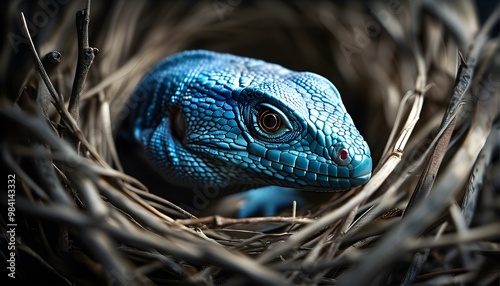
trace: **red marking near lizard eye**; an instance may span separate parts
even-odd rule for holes
[[[343,161],[344,161],[348,158],[348,154],[349,155],[347,150],[346,149],[342,149],[341,151],[340,149],[339,155],[339,159]]]

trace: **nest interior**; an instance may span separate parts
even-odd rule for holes
[[[339,1],[252,1],[230,0],[196,1],[44,1],[2,2],[4,42],[1,52],[2,87],[0,100],[2,173],[5,181],[2,191],[1,244],[8,272],[4,277],[10,283],[81,285],[100,283],[125,284],[303,284],[382,285],[422,283],[436,285],[486,285],[500,282],[500,206],[499,117],[500,99],[499,6],[493,1]],[[122,171],[123,157],[117,150],[114,139],[121,121],[128,115],[127,102],[138,82],[155,62],[171,54],[186,49],[205,49],[263,59],[291,69],[313,71],[331,80],[340,91],[346,107],[371,148],[374,164],[373,178],[365,185],[345,192],[318,195],[319,201],[297,210],[297,215],[237,219],[220,215],[196,216],[149,191],[141,181]]]

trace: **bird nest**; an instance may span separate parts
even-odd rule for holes
[[[499,284],[500,217],[499,104],[500,94],[498,76],[500,61],[498,34],[499,8],[488,17],[480,17],[473,1],[345,1],[335,4],[328,1],[235,1],[229,0],[195,1],[53,1],[2,2],[4,29],[7,39],[2,48],[0,114],[2,122],[1,156],[4,180],[1,202],[2,253],[8,266],[4,279],[12,283],[59,284],[251,284],[335,284],[339,285],[440,284]],[[178,51],[199,48],[263,59],[296,70],[309,70],[329,78],[340,90],[344,103],[372,150],[374,169],[372,178],[366,185],[342,192],[329,194],[320,202],[281,216],[238,219],[218,215],[199,217],[152,193],[138,180],[123,172],[114,140],[120,121],[128,114],[126,103],[136,84],[155,62]]]

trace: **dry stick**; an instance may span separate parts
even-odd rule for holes
[[[53,166],[53,161],[51,157],[43,158],[37,158],[32,155],[44,152],[51,153],[51,149],[42,141],[37,138],[30,137],[30,142],[29,155],[31,155],[30,160],[32,162],[34,169],[38,175],[42,188],[48,192],[52,199],[59,203],[68,205],[72,205],[73,201],[72,199],[65,190]],[[48,112],[50,101],[49,91],[43,81],[38,81],[38,92],[36,101],[41,112],[47,121],[50,122]],[[55,65],[60,62],[60,52],[51,52],[44,57],[43,62],[49,66],[49,70],[53,69]],[[46,125],[53,127],[51,124],[43,123]],[[56,132],[55,127],[52,131]]]
[[[453,117],[444,133],[440,138],[431,156],[429,161],[420,177],[417,185],[415,189],[404,213],[403,212],[403,217],[407,216],[410,210],[412,210],[418,202],[422,201],[427,197],[431,190],[442,160],[447,149],[456,121],[456,117]],[[403,280],[402,284],[407,285],[413,283],[413,282],[427,258],[430,250],[426,249],[420,252],[415,253],[412,261],[408,268],[405,278]]]
[[[242,252],[244,247],[248,246],[252,246],[252,244],[257,243],[265,248],[266,244],[262,241],[267,238],[270,242],[274,237],[274,241],[279,240],[283,240],[290,236],[292,234],[288,233],[258,233],[247,239],[246,239],[240,243],[234,245],[235,249],[240,249]],[[227,230],[225,229],[221,230],[218,230],[218,232],[230,232],[233,230],[229,229]],[[234,230],[234,232],[240,233],[245,231],[240,231]]]
[[[20,177],[23,183],[28,185],[30,187],[24,186],[25,191],[30,189],[45,203],[51,201],[51,199],[47,194],[44,189],[35,182],[30,175],[25,172],[12,156],[12,154],[8,152],[8,149],[4,144],[1,149],[2,151],[3,162],[5,162],[10,169],[15,171],[15,175],[16,174]],[[48,254],[53,257],[54,253],[51,244],[49,244],[43,228],[41,224],[39,219],[36,223],[40,232],[40,238],[45,246]],[[42,264],[57,275],[66,280],[59,272],[55,270],[44,260],[37,254],[33,251],[29,252],[34,258],[39,260]],[[50,193],[54,196],[54,193],[60,193],[61,187],[60,187],[58,183],[54,189],[50,189]],[[26,194],[30,201],[35,201],[31,193],[28,190]],[[65,251],[67,248],[67,243],[64,241],[61,248]],[[52,166],[48,166],[47,171],[54,170]],[[64,194],[56,195],[56,202],[58,197],[64,197]],[[20,244],[20,248],[22,249],[22,246],[29,247],[24,244]],[[61,201],[63,202],[66,200],[62,199]],[[38,203],[41,203],[39,199]]]
[[[24,154],[29,155],[34,158],[50,158],[56,161],[59,160],[74,167],[83,167],[91,173],[95,173],[103,176],[114,177],[136,185],[146,190],[145,186],[134,178],[117,171],[113,169],[97,165],[77,155],[74,150],[63,141],[59,140],[48,126],[45,121],[40,121],[39,118],[31,116],[17,109],[8,109],[10,110],[1,109],[0,114],[18,123],[23,125],[31,131],[36,136],[48,145],[52,151],[40,150],[40,152],[33,153],[30,149],[23,149],[23,147],[19,147],[15,148],[21,152],[25,152]]]
[[[154,267],[158,270],[164,267],[168,267],[171,271],[175,273],[180,279],[184,279],[188,278],[188,272],[174,261],[174,260],[158,252],[159,251],[149,250],[145,251],[123,245],[122,245],[117,248],[119,249],[127,254],[132,255],[135,257],[139,256],[139,257],[147,259],[151,263],[162,263],[158,267]],[[145,273],[149,270],[143,268],[135,271]]]
[[[77,229],[80,229],[82,233],[92,229],[106,234],[119,242],[126,243],[141,249],[145,249],[152,248],[172,255],[179,259],[183,259],[198,263],[203,262],[212,263],[220,266],[224,268],[240,272],[253,280],[266,285],[281,285],[283,282],[278,273],[270,270],[243,255],[235,253],[214,243],[198,239],[194,240],[180,239],[174,237],[174,235],[180,237],[180,235],[174,233],[180,231],[172,231],[169,236],[161,237],[150,232],[136,231],[125,231],[116,226],[104,222],[88,216],[72,208],[61,206],[38,206],[34,207],[30,202],[20,198],[17,202],[19,209],[28,214],[39,216],[62,223],[70,225]],[[99,250],[90,248],[98,258],[102,256],[103,251],[106,247],[107,241],[101,241],[102,237],[97,237],[99,241],[94,242],[100,246]],[[115,263],[114,258],[102,261],[110,264]],[[89,246],[92,242],[93,236],[89,235],[85,238],[90,241]],[[116,269],[121,272],[127,269]],[[114,246],[110,246],[112,250],[117,248]]]
[[[336,228],[334,232],[329,233],[325,233],[324,238],[329,240],[324,241],[320,240],[314,248],[307,254],[306,258],[302,260],[302,264],[312,264],[319,261],[323,260],[331,260],[338,256],[338,250],[344,238],[342,234],[352,221],[352,217],[357,213],[358,208],[356,206],[351,212],[346,219],[342,220],[340,225]],[[302,272],[305,271],[308,276],[312,276],[311,281],[306,281],[309,283],[319,284],[321,280],[331,269],[320,271],[313,272],[308,268],[303,268]],[[330,242],[331,246],[324,250],[322,249],[326,248],[325,242]],[[333,235],[335,239],[332,241],[329,236]],[[320,256],[320,251],[323,252]]]
[[[403,130],[404,131],[407,126],[411,127],[411,131],[402,134],[396,142],[396,149],[398,145],[405,146],[408,141],[414,127],[419,118],[423,103],[423,96],[426,90],[427,81],[425,60],[424,62],[421,50],[417,44],[410,45],[411,46],[417,69],[418,75],[415,84],[415,91],[418,97],[415,99],[414,106],[417,102],[420,103],[419,108],[412,108],[408,117],[407,121]],[[405,148],[397,149],[401,154]],[[415,36],[409,40],[412,41],[417,37]],[[410,120],[414,120],[413,125],[411,123],[413,122]]]
[[[131,187],[129,191],[134,193],[140,196],[141,198],[142,199],[147,198],[148,204],[160,204],[164,207],[167,206],[183,215],[187,217],[189,217],[189,219],[197,219],[196,217],[177,205],[159,196],[152,193],[146,192],[141,190],[137,190]],[[185,223],[180,222],[184,225]]]
[[[344,215],[350,212],[354,208],[360,204],[373,194],[383,182],[386,177],[390,174],[395,167],[400,162],[401,154],[396,152],[389,157],[385,163],[368,183],[364,187],[362,192],[360,192],[339,208],[332,211],[314,223],[307,226],[289,238],[283,243],[261,254],[261,256],[256,260],[261,263],[265,263],[294,248],[298,247],[300,243],[321,229],[330,225]]]
[[[30,35],[24,15],[24,13],[21,13],[21,18],[23,25],[22,29],[24,35],[29,43],[29,46],[32,52],[35,62],[37,69],[49,92],[54,101],[54,105],[56,109],[61,116],[63,120],[67,121],[67,120],[71,121],[71,119],[67,117],[65,111],[66,109],[62,100],[60,96],[55,89],[49,78],[39,57]]]
[[[126,63],[114,70],[112,74],[108,75],[93,86],[88,88],[81,96],[80,100],[87,100],[95,96],[101,91],[110,87],[121,79],[125,78],[127,74],[128,74],[139,68],[138,68],[140,60],[141,60],[139,55],[136,55],[129,58]]]
[[[28,27],[23,13],[21,13],[21,17],[23,24],[23,32],[25,36],[28,41],[39,73],[46,86],[48,91],[54,100],[54,104],[59,113],[61,114],[64,112],[65,108],[61,98],[57,93],[54,88],[45,70],[36,50],[28,30]],[[49,188],[52,192],[52,196],[56,195],[56,198],[60,198],[58,201],[68,204],[67,194],[63,191],[61,192],[62,188]],[[54,184],[59,185],[57,178],[55,178],[52,172],[49,181],[49,185]],[[46,113],[46,109],[49,108],[43,104],[41,106],[42,112]],[[46,168],[47,166],[40,166],[38,167]],[[43,103],[48,100],[42,99]],[[52,166],[48,166],[50,168]]]
[[[41,78],[45,84],[49,93],[54,101],[54,105],[60,116],[62,120],[66,123],[66,127],[75,133],[78,129],[78,126],[76,122],[69,114],[60,95],[58,94],[49,78],[40,58],[39,57],[29,32],[25,18],[23,13],[21,13],[21,18],[23,25],[22,29],[23,33],[26,38],[28,42],[33,55],[36,66]]]
[[[409,42],[416,38],[414,29],[406,32],[400,21],[389,20],[381,16],[383,14],[375,13],[373,15],[377,21],[390,36],[394,42],[401,46],[400,49],[405,52],[409,52],[412,47],[412,56],[415,57],[416,65],[418,76],[415,86],[415,91],[410,91],[405,94],[402,101],[407,101],[414,93],[423,94],[427,91],[426,86],[427,78],[426,80],[425,63],[421,57],[421,53],[419,49],[415,49],[416,45],[410,45]],[[398,144],[398,142],[394,141],[402,119],[404,105],[400,104],[396,117],[395,122],[390,134],[383,152],[383,156],[392,155],[388,152],[393,144]],[[420,10],[421,2],[413,2],[409,5],[415,6],[409,11],[411,12]],[[377,7],[378,2],[374,1],[367,5],[373,10],[385,9],[382,7]],[[405,32],[414,36],[413,38],[405,39]],[[409,140],[410,132],[405,140]],[[410,18],[417,19],[420,17],[411,17]],[[414,120],[418,120],[417,116]],[[375,170],[379,167],[377,166]]]
[[[47,88],[45,84],[42,79],[42,81],[38,81],[38,92],[37,96],[36,101],[41,110],[43,114],[49,122],[50,119],[48,109],[49,111],[50,99],[50,93]],[[47,67],[47,73],[49,73],[60,63],[61,59],[61,54],[57,51],[47,53],[42,60],[42,65]]]
[[[314,223],[307,226],[297,233],[293,235],[283,243],[263,253],[257,260],[262,263],[265,263],[287,251],[298,246],[304,240],[311,235],[335,221],[352,210],[374,193],[400,161],[406,142],[416,123],[422,107],[423,98],[423,94],[418,94],[415,99],[412,110],[404,128],[391,155],[374,176],[364,187],[363,190],[339,208],[329,213]]]
[[[66,205],[74,205],[73,200],[68,193],[64,187],[61,183],[57,174],[53,167],[53,163],[51,159],[43,159],[31,158],[35,169],[38,174],[40,178],[42,188],[47,191],[54,202],[59,203]],[[45,144],[41,143],[35,139],[33,139],[33,143],[30,145],[34,152],[38,152],[43,150],[50,151],[50,149]]]
[[[462,211],[466,225],[469,226],[472,220],[477,203],[478,198],[481,187],[485,176],[487,171],[487,167],[490,163],[490,162],[494,148],[493,146],[495,138],[500,138],[500,131],[497,124],[497,128],[492,128],[492,133],[490,134],[490,138],[487,142],[480,155],[470,175],[469,180],[465,194],[462,204]]]
[[[2,159],[12,171],[20,177],[24,183],[28,185],[34,193],[44,201],[49,201],[50,199],[49,195],[45,191],[42,187],[37,184],[24,170],[12,156],[8,151],[6,144],[2,144],[0,149],[2,153]],[[3,115],[1,111],[0,109],[0,115]]]
[[[83,236],[82,241],[88,243],[89,249],[91,249],[97,257],[100,257],[102,262],[107,265],[107,269],[114,269],[118,271],[112,272],[111,271],[111,275],[114,275],[115,279],[122,279],[122,278],[126,272],[117,272],[120,271],[124,271],[129,268],[124,265],[120,259],[118,255],[114,254],[113,250],[114,248],[108,238],[106,238],[100,230],[93,230],[88,229],[79,233]],[[68,208],[72,209],[72,200],[63,199],[65,200],[58,199],[59,205],[63,205]],[[63,191],[62,185],[61,187],[56,187],[52,190],[52,193],[56,192],[67,196],[67,193]],[[24,202],[25,205],[24,210],[25,213],[31,204],[32,208],[32,203]],[[126,281],[120,281],[119,280],[120,284],[125,284]],[[64,235],[61,239],[67,240],[65,235]],[[21,208],[19,209],[23,210],[22,203],[20,203]],[[63,243],[63,245],[67,245],[67,243]],[[51,167],[50,170],[54,170]],[[69,249],[63,249],[67,251]]]
[[[78,130],[78,127],[75,121],[69,115],[65,107],[62,99],[55,89],[50,80],[39,57],[32,40],[29,32],[25,18],[23,13],[21,13],[21,17],[23,24],[23,32],[29,44],[31,50],[39,73],[47,88],[47,89],[54,101],[54,105],[61,117],[66,123],[68,127],[72,130]]]
[[[87,150],[94,159],[100,164],[105,167],[109,167],[106,163],[97,153],[90,145],[86,139],[81,132],[76,121],[69,113],[64,104],[63,100],[59,94],[58,94],[49,78],[41,61],[39,57],[30,35],[25,18],[23,13],[21,13],[21,17],[23,24],[23,32],[28,42],[34,58],[38,71],[48,90],[54,101],[54,105],[65,124],[65,127],[69,129],[80,142],[85,146]],[[136,180],[130,177],[127,179],[136,183],[139,185],[143,185]]]
[[[452,117],[448,123],[448,114],[442,122],[440,129],[446,126],[445,131],[436,145],[432,153],[427,165],[420,178],[405,211],[404,216],[413,208],[415,204],[426,198],[432,188],[434,182],[442,160],[447,149],[456,121],[456,117]],[[456,87],[455,95],[462,96],[468,87],[469,82],[465,82],[464,85],[460,85]],[[465,79],[472,76],[472,66],[470,69],[466,69],[463,74],[462,79]],[[450,106],[447,112],[451,112],[452,107]]]
[[[121,190],[121,192],[125,194],[130,201],[136,203],[140,206],[146,210],[147,210],[152,214],[173,226],[175,226],[181,229],[183,229],[187,231],[191,231],[191,229],[187,228],[183,225],[179,224],[173,219],[170,216],[166,215],[141,198],[136,192],[126,189]]]
[[[105,138],[104,137],[111,159],[111,160],[119,171],[123,171],[123,167],[122,167],[116,147],[113,135],[113,131],[111,119],[110,106],[108,101],[100,99],[99,102],[100,102],[99,113],[99,118],[101,118],[103,122],[102,123],[104,131],[103,131]]]
[[[69,112],[77,123],[79,120],[79,98],[83,91],[84,84],[86,80],[87,75],[96,53],[98,50],[89,46],[88,35],[88,28],[90,20],[90,0],[88,0],[86,8],[77,12],[76,17],[76,24],[78,40],[78,60],[70,99],[68,107]]]
[[[133,285],[138,281],[147,281],[147,279],[141,275],[138,277],[133,276],[129,273],[133,273],[134,265],[123,258],[123,256],[116,250],[116,242],[112,240],[106,231],[90,227],[85,227],[77,232],[80,237],[81,235],[81,240],[87,245],[87,249],[93,253],[98,261],[102,263],[107,272],[113,277],[107,283],[121,285]]]
[[[53,153],[39,154],[32,154],[33,157],[42,156],[50,156],[56,159],[64,160],[65,163],[70,164],[75,167],[84,167],[81,171],[85,170],[91,173],[95,173],[103,176],[116,177],[126,181],[129,181],[142,187],[142,184],[135,179],[113,169],[102,167],[92,162],[77,155],[74,150],[63,141],[59,140],[48,126],[45,121],[40,121],[39,118],[31,116],[17,109],[0,109],[0,115],[4,116],[17,123],[25,126],[36,136],[48,145],[49,145]]]
[[[416,209],[408,215],[404,222],[397,226],[385,235],[384,241],[383,239],[377,248],[364,256],[363,262],[344,275],[339,285],[364,285],[373,282],[374,278],[378,276],[383,267],[388,265],[399,257],[401,253],[407,252],[407,241],[419,234],[440,215],[441,211],[447,206],[443,202],[449,199],[455,189],[465,181],[461,174],[455,174],[453,168],[461,163],[467,169],[472,168],[473,155],[479,153],[486,134],[477,131],[476,134],[470,134],[472,140],[475,146],[468,146],[474,150],[463,151],[471,154],[463,154],[466,158],[460,158],[461,161],[454,160],[444,173],[449,175],[437,182],[436,191],[430,194],[429,199],[424,203],[419,204]],[[384,259],[384,264],[379,263],[382,258]],[[452,186],[448,186],[451,182]]]
[[[414,90],[410,90],[405,93],[405,94],[401,100],[398,108],[394,122],[394,124],[393,128],[392,128],[385,145],[384,150],[382,153],[383,155],[382,159],[391,155],[391,153],[389,150],[393,149],[394,143],[397,140],[395,139],[398,134],[399,128],[395,128],[400,124],[403,119],[403,117],[406,105],[405,103],[409,101],[409,99],[413,97],[414,95]],[[378,165],[385,161],[381,160]],[[375,171],[378,170],[378,166],[375,169]]]
[[[482,184],[495,149],[495,144],[500,143],[494,139],[500,138],[500,130],[497,121],[491,132],[490,137],[480,154],[470,175],[463,201],[462,202],[462,211],[466,225],[469,226],[472,220],[479,196],[479,194]],[[481,78],[478,83],[480,92],[484,89],[494,89],[494,84],[492,81],[493,72],[498,68],[498,64],[494,65],[483,65],[478,67],[477,76]],[[489,55],[485,57],[483,61],[487,62],[494,57],[495,53],[499,51],[500,45],[499,41],[494,41],[493,48],[489,51]],[[500,96],[498,88],[495,96]],[[488,82],[483,81],[488,78]],[[488,53],[486,50],[483,54]]]
[[[77,170],[74,172],[70,172],[68,175],[71,182],[73,182],[75,188],[78,192],[79,196],[85,204],[85,208],[92,217],[99,218],[105,218],[109,217],[110,211],[109,207],[103,200],[100,195],[97,187],[94,182],[96,179],[84,173],[80,172]]]
[[[484,240],[498,239],[500,236],[498,229],[500,229],[500,223],[493,223],[486,226],[481,226],[476,228],[470,229],[458,236],[454,233],[442,235],[438,240],[434,237],[429,237],[418,239],[411,239],[405,240],[403,248],[411,251],[415,251],[428,248],[448,247],[463,243],[469,243]],[[363,252],[353,248],[350,253],[344,253],[335,260],[323,261],[317,261],[313,263],[300,265],[304,268],[311,269],[311,272],[315,272],[344,266],[349,263],[353,264],[361,262],[365,259]],[[277,270],[282,270],[289,269],[290,265],[287,269],[285,264],[274,268]],[[352,284],[346,283],[346,285],[359,285],[357,284]],[[370,285],[374,283],[368,283],[365,285]]]
[[[404,248],[410,250],[415,250],[428,248],[432,248],[454,246],[458,244],[470,243],[479,241],[484,240],[494,240],[500,238],[500,232],[498,231],[500,228],[500,223],[496,222],[497,223],[492,223],[486,226],[482,226],[466,230],[458,235],[454,234],[454,233],[442,235],[438,240],[433,237],[429,237],[418,239],[409,239],[404,242]]]
[[[455,201],[451,204],[449,213],[450,213],[456,228],[459,236],[466,231],[471,222],[472,218],[478,198],[478,194],[482,184],[485,173],[493,152],[493,143],[499,136],[499,130],[492,126],[489,136],[470,173],[466,191],[461,209]],[[462,245],[458,246],[462,254],[463,265],[469,269],[474,267],[471,262],[472,258],[470,252]],[[484,100],[483,96],[488,97],[488,93],[483,92],[486,90],[493,90],[493,87],[488,85],[480,80],[481,89],[476,93],[478,96],[478,100]],[[491,75],[492,70],[499,66],[483,65],[489,69],[478,68],[478,70],[476,78],[483,78],[485,72]],[[488,62],[492,55],[491,53],[483,58],[484,62]],[[497,97],[500,95],[497,91],[497,94],[491,94]],[[497,44],[495,50],[499,49]]]
[[[412,175],[423,162],[430,152],[432,147],[437,143],[437,139],[442,135],[439,133],[423,154],[418,161],[407,167],[402,173],[403,175],[399,176],[384,193],[377,204],[372,206],[365,212],[354,222],[347,228],[344,240],[350,238],[362,229],[362,227],[368,224],[394,204],[397,199],[395,193],[399,190],[401,185]],[[400,109],[399,107],[397,118],[401,117],[404,105],[405,104],[401,104]],[[406,102],[413,93],[407,93],[402,101],[402,103]],[[393,141],[395,139],[389,139],[388,143]],[[428,91],[429,87],[424,90],[424,93]],[[389,143],[386,148],[390,147]],[[399,118],[396,122],[400,122]]]
[[[467,226],[460,208],[457,202],[454,199],[450,204],[448,212],[449,212],[451,219],[456,230],[456,235],[460,236],[467,231]],[[472,258],[470,252],[462,245],[456,245],[461,254],[461,261],[464,267],[468,269],[472,269],[474,267],[471,262]],[[448,222],[446,222],[440,225],[440,230],[444,230],[448,226]],[[436,239],[438,239],[438,235],[435,235]],[[439,233],[440,237],[442,233]]]
[[[467,64],[463,63],[460,67],[458,81],[456,85],[446,113],[441,125],[440,130],[445,129],[445,133],[440,139],[418,183],[405,211],[404,216],[406,216],[416,204],[424,200],[430,192],[437,176],[438,171],[447,149],[455,125],[456,119],[455,113],[470,84],[470,80],[473,76],[475,66],[480,53],[488,37],[487,34],[500,16],[497,9],[490,17],[476,38],[476,40],[470,52],[470,58]],[[422,252],[416,253],[408,271],[402,283],[407,285],[412,283],[416,277],[428,256],[430,250],[426,250]]]
[[[305,258],[301,262],[305,264],[312,264],[314,261],[335,259],[335,257],[341,244],[344,240],[344,234],[353,220],[359,208],[359,204],[353,208],[347,216],[337,222],[339,223],[332,226],[328,232],[323,233],[318,242],[316,242],[314,247],[307,253]],[[291,278],[305,271],[306,271],[307,276],[313,276],[313,278],[309,278],[306,282],[308,284],[313,283],[317,284],[323,278],[325,274],[331,270],[331,269],[315,272],[308,271],[308,269],[303,269],[302,272],[297,271]],[[326,248],[326,242],[332,245],[324,250],[322,249]]]
[[[50,147],[46,145],[46,141],[40,137],[30,136],[29,151],[27,155],[31,161],[36,172],[40,178],[40,184],[35,183],[29,174],[25,173],[18,165],[13,163],[13,160],[10,154],[7,154],[6,148],[4,151],[4,159],[14,170],[19,169],[17,171],[26,183],[34,190],[37,195],[45,201],[55,200],[55,202],[67,205],[73,205],[73,201],[61,183],[53,167],[53,163],[50,154]],[[9,120],[13,120],[25,125],[31,131],[33,128],[25,124],[32,120],[36,121],[37,125],[46,130],[48,136],[53,135],[52,131],[48,126],[50,125],[44,120],[39,119],[43,117],[34,117],[30,115],[24,114],[18,109],[11,109],[9,110],[1,110],[0,114],[9,118]],[[50,156],[36,158],[39,153],[46,153]]]
[[[460,170],[470,170],[475,159],[485,143],[489,131],[480,127],[491,126],[493,120],[498,111],[496,110],[498,102],[493,101],[495,98],[490,97],[489,100],[480,101],[480,106],[476,110],[474,123],[471,127],[463,146],[447,167],[442,178],[436,184],[435,191],[431,193],[426,201],[418,204],[414,211],[410,212],[402,223],[394,228],[384,236],[384,238],[376,248],[365,256],[363,263],[358,264],[343,275],[339,281],[339,285],[365,285],[371,283],[380,273],[386,265],[389,265],[399,257],[401,252],[407,252],[407,247],[406,242],[418,235],[424,230],[436,219],[447,206],[444,202],[450,199],[454,192],[465,182],[465,178]],[[466,85],[468,80],[462,77],[466,77],[468,73],[461,73],[461,83]],[[477,43],[481,44],[483,39],[478,39]],[[481,50],[475,47],[474,51],[478,52]],[[384,259],[384,264],[379,263],[382,258]],[[455,90],[459,93],[462,89],[459,88]],[[461,166],[459,171],[457,166]],[[478,54],[472,54],[477,57]]]
[[[177,223],[169,217],[164,215],[146,204],[132,195],[124,193],[112,188],[107,181],[100,179],[98,182],[98,188],[100,189],[100,193],[106,197],[113,205],[122,210],[126,210],[129,215],[144,225],[149,227],[159,233],[181,238],[186,238],[181,236],[190,234],[199,238],[201,237],[193,230],[183,225]],[[171,225],[175,227],[168,227],[167,222]],[[183,230],[182,232],[178,230]]]
[[[237,219],[235,218],[227,218],[216,215],[214,216],[205,217],[201,218],[185,219],[179,219],[175,222],[185,225],[196,225],[200,224],[211,225],[219,227],[237,224],[249,224],[267,222],[271,222],[293,224],[309,224],[315,222],[315,220],[307,218],[300,218],[275,216],[269,217],[258,217]]]
[[[344,215],[348,214],[352,209],[358,206],[374,193],[394,169],[401,160],[402,152],[404,151],[405,145],[415,126],[418,120],[423,103],[423,93],[417,93],[413,106],[406,123],[396,143],[390,156],[367,184],[363,186],[363,189],[343,205],[327,214],[316,222],[305,227],[297,233],[293,235],[283,243],[261,254],[261,256],[256,260],[264,264],[285,252],[298,246],[305,239],[321,229],[330,225]]]

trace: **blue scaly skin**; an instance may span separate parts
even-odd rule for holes
[[[354,125],[341,100],[339,93],[333,84],[321,76],[307,72],[296,72],[260,60],[200,50],[177,53],[159,62],[140,83],[130,101],[132,112],[128,119],[134,139],[143,149],[149,161],[168,183],[186,188],[202,187],[208,185],[229,189],[234,192],[246,191],[251,186],[282,186],[271,188],[267,187],[248,196],[249,200],[238,214],[246,217],[263,209],[265,215],[273,215],[278,208],[291,205],[292,199],[299,199],[300,192],[288,188],[318,191],[330,191],[346,189],[364,184],[370,179],[372,164],[369,147]]]

